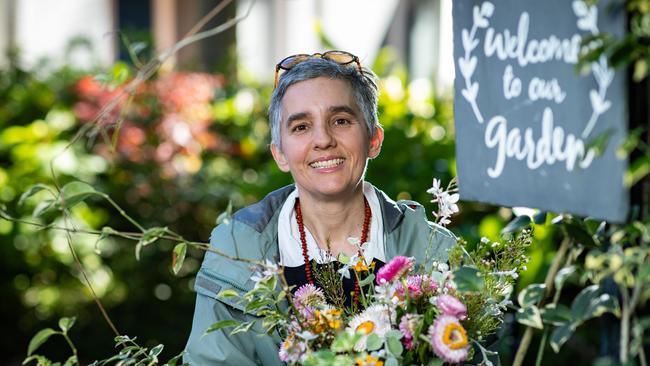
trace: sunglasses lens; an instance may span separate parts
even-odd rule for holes
[[[326,59],[330,60],[343,65],[346,64],[353,62],[355,60],[355,56],[351,54],[345,52],[337,51],[329,51],[331,52],[326,52],[322,57]]]
[[[280,67],[286,70],[288,70],[292,68],[296,65],[302,62],[311,57],[310,55],[304,55],[300,54],[302,55],[296,55],[289,57],[285,59],[280,63]]]

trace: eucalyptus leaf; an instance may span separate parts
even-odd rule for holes
[[[386,362],[383,364],[386,366],[399,366],[398,360],[394,357],[391,356],[387,357]]]
[[[398,357],[402,354],[403,350],[403,346],[399,338],[394,335],[389,335],[387,338],[387,347],[390,353],[397,357]]]
[[[483,290],[485,285],[483,277],[481,277],[478,269],[474,267],[464,266],[453,272],[453,280],[457,287],[458,291],[465,292],[478,292]]]
[[[524,289],[520,292],[517,299],[521,307],[527,307],[531,305],[536,305],[540,302],[543,297],[546,290],[546,284],[531,284]]]
[[[51,328],[46,328],[38,332],[30,341],[27,354],[29,356],[40,347],[43,343],[47,341],[47,339],[53,335],[59,333]]]
[[[176,276],[179,273],[183,265],[186,255],[187,247],[187,243],[179,243],[174,247],[172,255],[172,266],[173,272]]]
[[[511,233],[523,228],[530,226],[531,222],[531,218],[526,215],[522,215],[517,217],[511,221],[503,228],[501,232],[504,233]]]
[[[518,309],[516,316],[516,320],[520,323],[527,326],[538,329],[543,329],[543,325],[540,311],[537,306],[532,305],[524,308]]]
[[[372,333],[366,338],[366,348],[367,350],[372,351],[377,350],[382,347],[383,343],[383,340],[377,335],[378,334]]]
[[[239,333],[245,333],[249,331],[250,331],[250,329],[255,323],[255,321],[249,321],[251,322],[246,322],[241,324],[231,331],[231,335],[233,335]]]

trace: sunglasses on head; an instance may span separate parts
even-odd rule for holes
[[[306,54],[298,54],[286,57],[276,65],[274,88],[277,87],[279,76],[279,72],[281,69],[286,71],[290,70],[298,64],[308,59],[321,58],[334,62],[340,65],[348,65],[352,63],[356,63],[359,72],[362,73],[361,65],[358,57],[350,53],[343,51],[338,51],[334,50],[322,53]]]

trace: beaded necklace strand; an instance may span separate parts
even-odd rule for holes
[[[314,285],[313,275],[308,255],[306,237],[299,199],[297,197],[294,208],[296,213],[296,218],[299,231],[303,257],[305,265],[305,271],[308,283]],[[371,214],[371,209],[364,195],[364,218],[360,243],[360,245],[367,242],[370,224]],[[358,306],[360,293],[360,286],[358,281],[355,276],[354,285],[354,304]],[[362,251],[360,246],[358,252],[360,260],[364,260]]]

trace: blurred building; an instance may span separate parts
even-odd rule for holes
[[[232,18],[248,14],[247,18],[228,31],[185,48],[169,61],[168,66],[197,70],[212,71],[230,67],[227,61],[237,57],[239,70],[224,70],[250,75],[260,80],[272,81],[275,63],[286,55],[322,51],[330,46],[356,53],[365,65],[372,64],[381,46],[390,46],[395,50],[401,62],[408,66],[411,79],[425,78],[434,81],[439,90],[450,88],[453,81],[451,18],[451,0],[255,0],[237,0],[229,4],[219,16],[206,25],[204,30]],[[40,64],[47,58],[52,66],[64,63],[85,67],[95,64],[107,65],[118,59],[129,59],[121,39],[123,35],[132,43],[139,41],[155,45],[157,52],[166,49],[183,37],[202,17],[219,4],[219,0],[3,0],[0,4],[0,47],[16,46],[20,49],[21,63],[28,67]],[[8,63],[7,55],[0,56],[0,65]]]

